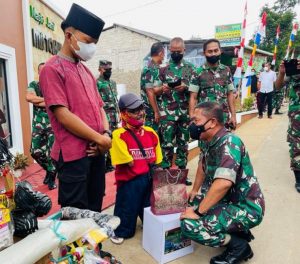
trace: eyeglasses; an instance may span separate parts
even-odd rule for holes
[[[132,114],[138,114],[140,112],[145,110],[144,107],[145,106],[141,106],[135,109],[127,109],[128,112]]]

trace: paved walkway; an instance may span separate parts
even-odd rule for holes
[[[299,247],[300,243],[300,195],[294,190],[294,178],[292,173],[289,168],[289,161],[288,146],[286,140],[286,133],[288,122],[287,115],[274,116],[272,120],[265,118],[261,119],[255,118],[249,121],[239,128],[237,133],[243,140],[249,152],[255,170],[258,176],[266,201],[266,212],[265,217],[261,225],[252,230],[256,238],[251,244],[255,255],[249,263],[254,264],[293,264],[300,263],[300,251]],[[114,254],[125,264],[152,264],[156,263],[152,257],[141,247],[142,234],[141,223],[139,223],[135,237],[127,240],[120,246],[112,244],[109,240],[104,242],[104,250],[107,250]],[[176,264],[184,264],[182,263],[196,264],[209,263],[210,258],[223,250],[206,247],[196,244],[194,253],[169,263]],[[190,178],[194,177],[197,165],[197,157],[189,162],[188,166],[190,170]],[[112,212],[114,207],[110,207],[106,212]]]

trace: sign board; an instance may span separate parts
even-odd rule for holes
[[[215,29],[215,38],[219,40],[222,48],[223,47],[238,46],[240,45],[241,37],[241,30],[242,24],[240,23],[236,24],[233,24],[216,26]]]

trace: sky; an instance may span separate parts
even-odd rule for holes
[[[111,26],[113,23],[117,23],[165,36],[171,38],[177,36],[181,37],[186,40],[191,38],[192,36],[206,39],[214,36],[215,26],[218,25],[241,23],[243,19],[244,13],[245,0],[211,0],[209,1],[199,0],[110,0],[106,1],[100,0],[47,0],[55,6],[66,16],[73,2],[77,3],[90,11],[94,13],[105,21],[105,27]],[[259,13],[262,7],[267,3],[271,7],[276,0],[247,0],[248,10],[246,36],[246,42],[251,38],[259,22]],[[297,5],[295,11],[298,15],[297,19],[300,20],[300,5]]]

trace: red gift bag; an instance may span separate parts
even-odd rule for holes
[[[177,213],[182,212],[185,210],[187,203],[186,179],[188,174],[188,169],[166,169],[162,170],[155,170],[153,177],[153,187],[150,200],[151,210],[153,214],[157,215],[161,215]]]

